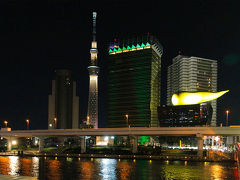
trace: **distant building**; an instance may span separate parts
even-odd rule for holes
[[[51,129],[74,129],[79,128],[79,98],[76,94],[76,83],[72,78],[72,74],[70,70],[60,69],[56,71],[55,76],[55,80],[52,81],[52,93],[49,97],[48,114],[48,128]]]
[[[195,57],[190,57],[179,55],[173,59],[173,63],[168,68],[167,92],[167,105],[171,105],[171,98],[174,93],[183,92],[185,91],[190,92],[217,92],[217,61],[203,58]],[[211,126],[216,126],[216,120],[217,104],[216,100],[214,100],[209,102],[213,109],[212,119],[211,122]]]
[[[161,69],[161,57],[163,52],[163,48],[156,38],[152,36],[145,36],[133,39],[129,39],[119,42],[115,41],[109,46],[108,67],[108,94],[107,127],[127,127],[129,126],[134,127],[158,127],[158,119],[157,108],[160,104],[160,91]]]
[[[212,108],[210,104],[200,105],[201,104],[197,104],[195,105],[191,105],[171,106],[162,106],[158,107],[158,111],[159,123],[160,127],[184,127],[203,126],[210,125],[212,116]]]

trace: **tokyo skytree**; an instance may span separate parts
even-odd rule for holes
[[[94,128],[98,128],[98,77],[99,69],[100,69],[97,65],[97,53],[98,55],[96,36],[96,21],[97,13],[95,12],[93,12],[93,32],[92,30],[93,39],[91,45],[90,53],[91,55],[91,59],[90,66],[88,66],[89,76],[89,89],[88,106],[87,121],[87,125],[93,126]]]

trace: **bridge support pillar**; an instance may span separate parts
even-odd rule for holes
[[[81,141],[81,153],[85,153],[86,151],[86,147],[85,136],[82,136],[80,137]]]
[[[197,139],[198,143],[198,152],[197,153],[198,157],[202,158],[203,156],[203,136],[200,134],[196,134]]]
[[[132,153],[137,153],[138,143],[138,136],[134,136],[130,137],[132,138]]]
[[[44,146],[44,137],[38,137],[39,141],[39,152],[43,152]]]
[[[12,149],[12,139],[13,138],[9,137],[5,139],[7,139],[7,151],[11,151]]]

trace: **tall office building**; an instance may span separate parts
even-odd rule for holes
[[[108,99],[107,122],[107,127],[129,127],[127,126],[136,127],[158,127],[158,117],[157,108],[160,104],[160,89],[161,67],[161,57],[163,52],[163,48],[156,38],[152,36],[145,36],[133,39],[123,40],[121,43],[116,41],[110,45],[108,60]]]
[[[88,104],[87,121],[87,125],[91,126],[95,128],[98,128],[98,78],[99,68],[97,65],[97,53],[98,55],[96,36],[96,19],[97,13],[95,12],[93,12],[93,40],[91,45],[92,45],[90,50],[91,58],[91,63],[89,67],[88,65],[89,77],[89,95]]]
[[[203,58],[195,57],[190,57],[179,55],[173,58],[173,63],[168,68],[167,92],[167,104],[172,106],[171,98],[174,93],[187,91],[190,92],[217,92],[217,61]],[[211,104],[213,111],[212,115],[211,126],[216,126],[216,120],[217,104],[216,100],[212,100],[214,101],[207,102]]]
[[[76,94],[76,83],[72,78],[72,74],[70,70],[60,69],[55,71],[55,80],[52,81],[52,93],[49,97],[48,114],[48,128],[51,129],[75,129],[79,128],[79,98]]]

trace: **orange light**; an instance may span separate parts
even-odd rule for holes
[[[7,128],[8,121],[5,120],[4,123]]]

